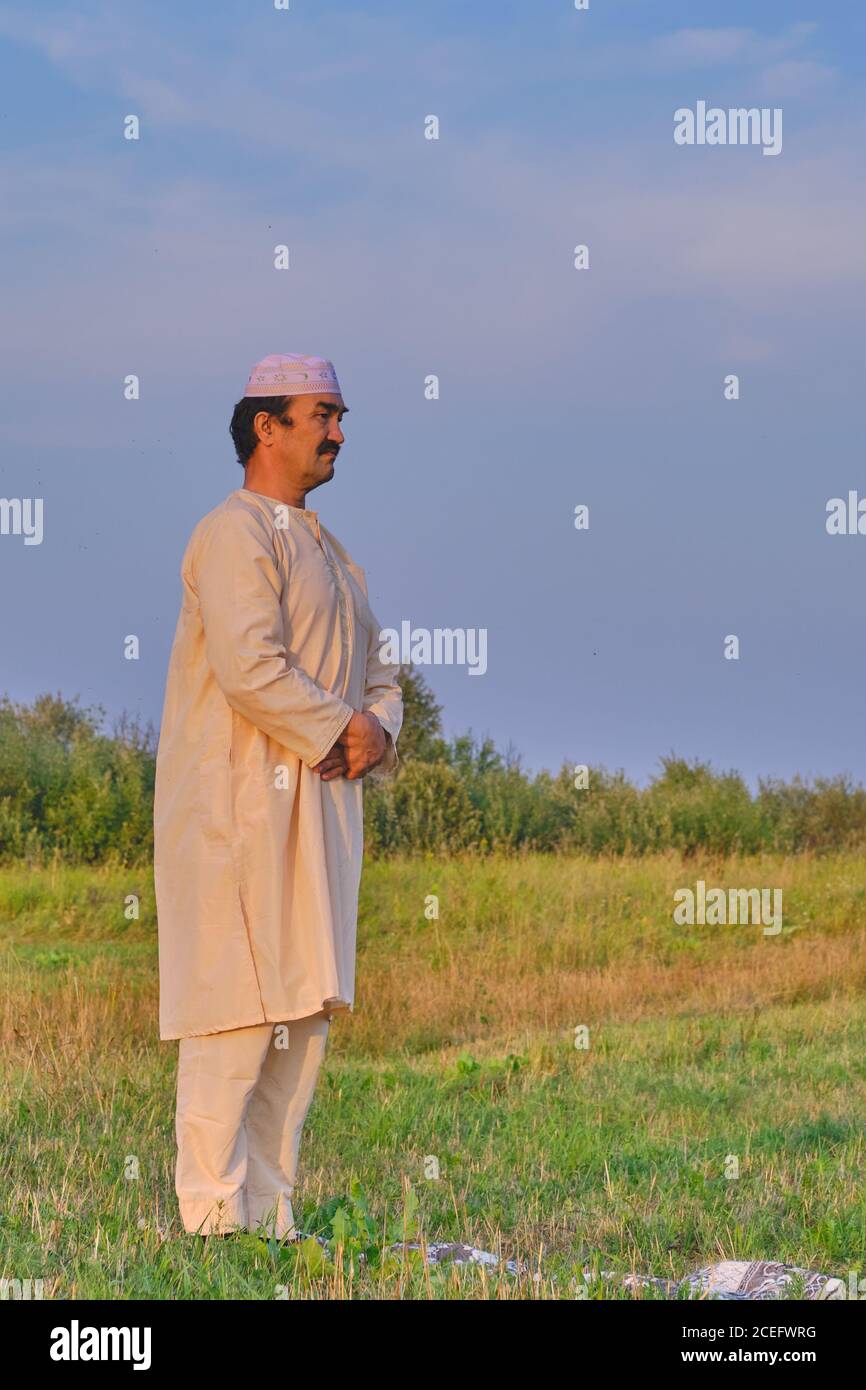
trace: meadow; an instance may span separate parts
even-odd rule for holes
[[[670,850],[636,857],[570,854],[400,855],[367,861],[362,878],[355,1013],[336,1021],[303,1144],[295,1211],[304,1229],[343,1235],[343,1252],[334,1262],[250,1236],[208,1242],[182,1231],[175,1209],[173,1111],[177,1044],[158,1040],[156,928],[149,868],[53,863],[0,867],[2,1107],[0,1277],[43,1280],[45,1298],[575,1298],[585,1268],[679,1277],[721,1259],[774,1258],[843,1277],[866,1265],[866,862],[861,852],[707,856]],[[676,925],[673,894],[700,878],[717,885],[782,889],[783,930],[768,937],[759,926]],[[415,1256],[377,1258],[384,1242],[403,1236],[467,1242],[527,1264],[526,1278],[475,1268],[429,1268]],[[590,1296],[626,1297],[591,1280]],[[128,895],[140,898],[139,918],[124,915]]]

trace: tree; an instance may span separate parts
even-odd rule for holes
[[[404,717],[397,743],[399,757],[403,762],[415,759],[431,762],[445,760],[447,756],[447,744],[442,737],[441,706],[436,703],[433,693],[422,674],[410,665],[400,665],[398,679],[403,695]]]

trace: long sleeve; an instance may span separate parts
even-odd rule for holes
[[[206,659],[227,702],[245,718],[312,767],[325,756],[354,713],[352,706],[336,695],[323,689],[300,669],[288,664],[281,607],[282,581],[274,552],[273,535],[265,521],[252,513],[237,510],[221,512],[203,536],[192,566],[193,586],[197,592],[204,635]]]
[[[363,709],[376,715],[385,730],[387,746],[383,759],[367,776],[382,777],[393,773],[400,763],[395,744],[403,722],[403,705],[402,692],[397,679],[400,666],[382,662],[380,655],[380,627],[374,616],[373,626],[368,643],[366,678]]]

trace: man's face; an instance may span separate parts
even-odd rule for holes
[[[268,424],[272,460],[287,479],[304,491],[309,491],[334,477],[334,460],[345,439],[339,422],[347,411],[340,394],[311,394],[298,396],[279,417],[271,417]]]

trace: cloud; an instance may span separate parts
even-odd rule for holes
[[[770,100],[779,101],[810,97],[824,93],[837,82],[838,74],[833,68],[810,60],[788,60],[771,65],[761,73],[758,89],[759,95]]]
[[[657,71],[669,73],[754,61],[756,37],[754,30],[730,28],[687,28],[650,41],[646,53],[648,65]]]
[[[781,57],[798,48],[812,36],[818,26],[811,23],[796,23],[775,36],[763,35],[750,28],[721,27],[717,28],[686,28],[652,40],[647,47],[648,64],[669,73],[693,70],[697,68],[738,65],[758,65]]]
[[[341,35],[346,49],[335,55],[318,43],[316,26],[291,34],[276,12],[259,14],[232,36],[229,55],[216,41],[217,30],[198,43],[198,25],[194,26],[195,44],[177,27],[191,21],[181,7],[155,22],[146,7],[117,14],[117,6],[96,6],[87,13],[70,16],[65,10],[24,14],[0,8],[0,34],[41,54],[55,69],[86,92],[119,96],[142,121],[142,128],[198,130],[315,160],[327,148],[333,163],[358,170],[389,157],[387,130],[374,141],[344,112],[351,103],[353,78],[364,88],[397,60],[396,40],[381,20],[364,14],[341,17]],[[265,41],[270,72],[280,71],[280,82],[262,81],[260,69]],[[343,105],[323,99],[338,91]],[[362,91],[361,110],[369,104],[369,92]],[[435,61],[440,65],[446,60],[438,49]]]
[[[834,71],[802,53],[816,35],[818,25],[800,21],[774,34],[766,34],[749,27],[687,27],[654,37],[641,43],[629,42],[589,47],[574,59],[579,71],[588,76],[613,79],[628,75],[647,78],[665,78],[694,72],[731,70],[784,69],[787,64],[820,71],[823,81]]]
[[[0,9],[0,34],[18,43],[34,48],[59,69],[84,77],[107,62],[136,52],[137,29],[125,14],[121,19],[116,7],[102,6],[92,15],[45,9],[24,12],[6,7]]]
[[[0,162],[0,177],[17,192],[1,217],[26,251],[6,297],[6,322],[14,327],[0,346],[0,369],[21,384],[56,378],[93,387],[134,370],[152,381],[206,383],[224,364],[259,357],[258,341],[281,342],[320,344],[338,335],[342,351],[362,363],[374,341],[386,379],[444,362],[491,390],[499,389],[507,343],[527,342],[537,371],[556,372],[567,359],[597,373],[602,341],[640,340],[660,308],[670,333],[689,341],[701,321],[731,320],[719,347],[710,328],[699,337],[708,356],[741,344],[745,360],[768,361],[790,354],[789,315],[820,300],[821,321],[843,321],[857,292],[866,286],[866,245],[859,233],[866,211],[858,152],[862,131],[851,131],[851,148],[789,160],[771,173],[746,150],[661,153],[652,143],[618,151],[607,164],[574,178],[575,158],[541,157],[532,142],[489,138],[454,154],[450,164],[423,178],[408,156],[316,218],[293,208],[290,199],[266,208],[233,186],[230,198],[221,180],[192,174],[143,188],[132,164],[121,159],[101,167]],[[590,244],[591,270],[580,274],[571,268],[571,249],[578,240]],[[273,271],[272,246],[283,239],[291,245],[292,270]],[[414,190],[411,202],[395,206],[387,194],[392,183]]]
[[[806,96],[826,89],[837,74],[808,50],[819,30],[815,22],[797,22],[771,34],[736,26],[690,26],[638,41],[595,43],[590,38],[575,48],[565,25],[560,42],[535,42],[530,65],[509,26],[479,36],[442,34],[422,39],[407,20],[398,25],[374,13],[340,13],[340,50],[321,42],[323,20],[304,18],[290,28],[276,12],[259,11],[227,37],[221,13],[204,33],[182,7],[167,12],[142,4],[119,13],[116,4],[93,4],[73,16],[64,10],[22,12],[0,7],[0,34],[33,48],[81,89],[117,95],[154,127],[205,131],[300,156],[328,147],[333,162],[361,172],[390,159],[406,136],[405,123],[418,99],[423,104],[435,94],[461,125],[467,117],[474,126],[502,121],[503,99],[512,104],[540,82],[554,83],[586,78],[615,81],[625,77],[664,79],[692,72],[758,71],[766,96]],[[371,91],[390,83],[391,121],[370,106]],[[285,81],[276,84],[260,80],[263,51],[275,65],[285,64]]]
[[[633,126],[594,155],[586,140],[556,131],[556,148],[499,111],[480,136],[464,133],[433,147],[381,115],[369,92],[356,113],[350,96],[338,111],[321,91],[313,99],[256,89],[254,60],[262,29],[239,40],[236,61],[171,46],[157,62],[153,50],[165,37],[79,25],[65,47],[54,47],[50,21],[38,19],[27,30],[54,60],[79,72],[94,62],[102,87],[113,82],[133,109],[142,104],[150,122],[192,130],[203,159],[162,161],[156,140],[135,147],[119,138],[110,158],[77,139],[59,152],[0,156],[0,176],[16,193],[0,207],[0,221],[22,272],[7,289],[7,320],[16,326],[0,347],[0,366],[23,381],[65,372],[93,385],[125,370],[204,381],[225,362],[262,356],[257,340],[284,342],[321,344],[332,333],[362,360],[370,335],[394,356],[386,371],[405,372],[407,352],[431,364],[445,360],[496,385],[505,345],[526,332],[548,366],[586,353],[626,324],[639,335],[656,306],[688,335],[705,308],[728,303],[743,325],[730,331],[752,362],[784,355],[788,306],[811,294],[823,294],[822,314],[845,317],[852,292],[866,283],[866,248],[857,231],[866,213],[861,167],[862,129],[815,127],[778,161],[754,159],[755,150],[674,149],[669,127]],[[741,62],[771,84],[829,81],[829,70],[795,50],[810,43],[815,26],[798,24],[770,38],[742,28],[684,29],[643,46],[636,58],[658,70]],[[591,271],[584,277],[571,269],[571,247],[584,240],[591,248]],[[280,275],[271,268],[275,243],[289,243],[293,270]],[[301,153],[323,163],[324,178],[297,180]],[[303,76],[314,83],[345,60],[326,57]],[[226,154],[229,137],[249,144],[249,163]],[[198,140],[199,129],[227,137]],[[177,146],[161,135],[168,156]]]

